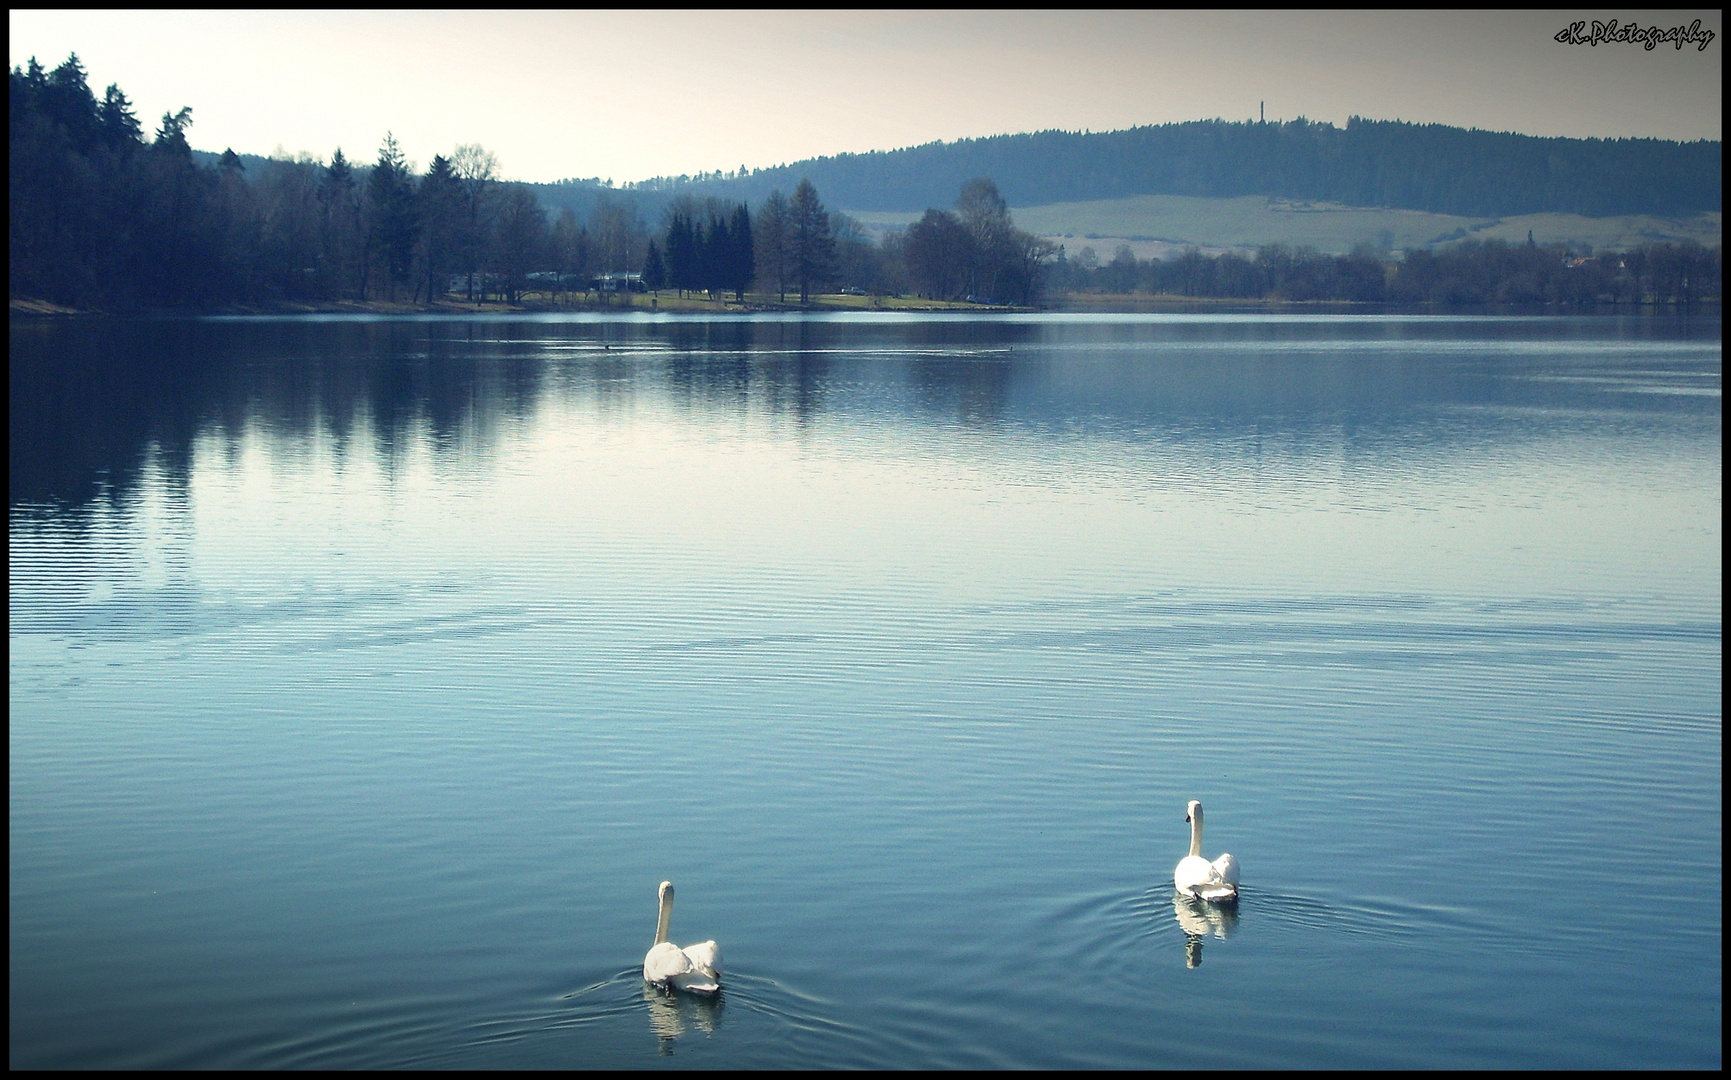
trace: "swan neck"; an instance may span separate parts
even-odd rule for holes
[[[658,920],[655,936],[652,946],[668,941],[668,932],[673,902],[672,896],[664,892],[660,898]]]
[[[1189,855],[1195,857],[1202,857],[1202,842],[1203,822],[1201,809],[1197,808],[1191,815],[1191,839]]]

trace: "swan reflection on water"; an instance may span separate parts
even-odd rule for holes
[[[643,995],[647,1005],[651,1031],[657,1037],[660,1054],[671,1055],[674,1051],[674,1043],[693,1028],[707,1036],[714,1033],[721,1022],[724,998],[721,993],[699,997],[644,984]]]
[[[1186,966],[1193,969],[1201,965],[1203,940],[1210,935],[1225,941],[1235,931],[1238,918],[1237,905],[1212,903],[1182,894],[1174,894],[1173,902],[1176,921],[1186,936]]]

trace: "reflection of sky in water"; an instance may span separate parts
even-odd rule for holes
[[[1717,1065],[1721,510],[1718,320],[761,320],[725,323],[580,320],[77,323],[14,330],[10,560],[14,1031],[14,1061],[86,1065],[96,1017],[122,1065],[382,1066],[695,1064],[934,1067],[1185,1065],[1232,1030],[1230,1066]],[[726,1005],[642,995],[643,894],[664,877],[689,883],[691,929],[728,947]],[[1247,868],[1241,911],[1197,910],[1169,898],[1186,799],[1200,798]],[[1655,851],[1681,876],[1658,938],[1641,911],[1606,902]],[[1579,1018],[1652,1014],[1673,1018],[1661,1034]]]
[[[1148,587],[1224,578],[1247,585],[1361,588],[1379,579],[1418,590],[1571,593],[1637,578],[1662,591],[1683,587],[1718,542],[1717,471],[1679,476],[1669,447],[1690,431],[1717,430],[1719,409],[1629,413],[1625,384],[1646,396],[1681,378],[1701,393],[1717,394],[1716,346],[1670,341],[1593,341],[1593,356],[1566,341],[1451,342],[1463,359],[1403,355],[1366,373],[1333,352],[1295,374],[1269,342],[1165,340],[1067,341],[1075,326],[997,328],[1012,341],[958,342],[928,326],[936,341],[895,351],[844,340],[781,356],[716,354],[716,334],[749,351],[764,327],[654,324],[601,329],[626,336],[632,359],[546,360],[594,345],[508,337],[411,342],[409,367],[479,365],[444,374],[264,378],[291,400],[210,405],[182,446],[146,442],[133,452],[166,485],[139,490],[129,516],[151,533],[177,510],[197,515],[198,562],[207,583],[259,584],[246,565],[272,541],[371,574],[370,561],[499,566],[540,558],[549,537],[659,559],[669,546],[746,561],[804,561],[864,588],[925,575],[934,588],[989,591],[1010,576],[1141,580]],[[393,405],[389,385],[461,384],[445,404]],[[1010,560],[928,565],[935,538]],[[1520,387],[1571,379],[1573,399],[1538,401]],[[1558,369],[1633,360],[1611,381]],[[1605,545],[1604,533],[1648,533],[1648,544]],[[1177,324],[1182,337],[1218,334],[1221,327]],[[1029,515],[1024,492],[1062,511]],[[1325,336],[1303,346],[1320,354],[1343,343]],[[1408,350],[1411,340],[1345,342]],[[261,536],[257,513],[276,516]]]

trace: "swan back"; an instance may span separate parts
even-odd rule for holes
[[[690,973],[693,968],[690,960],[682,950],[672,943],[663,941],[653,946],[647,954],[644,963],[644,979],[652,983],[664,984],[682,975]]]
[[[683,951],[695,969],[702,971],[712,977],[718,977],[721,971],[721,952],[715,941],[710,940],[685,947]]]
[[[1223,882],[1236,886],[1239,881],[1239,865],[1237,859],[1229,853],[1224,853],[1213,861],[1212,865]]]

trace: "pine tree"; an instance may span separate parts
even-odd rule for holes
[[[649,243],[646,255],[643,274],[644,283],[647,288],[656,293],[667,284],[667,270],[661,255],[653,240]]]
[[[325,295],[338,298],[360,297],[364,294],[365,273],[360,209],[353,170],[339,146],[334,152],[318,190],[320,274]]]
[[[728,263],[731,252],[731,240],[726,218],[711,214],[699,248],[702,286],[713,300],[715,293],[724,291],[728,281]]]
[[[465,213],[462,185],[448,159],[436,154],[416,193],[417,215],[420,224],[417,251],[421,272],[418,276],[417,292],[424,290],[428,303],[443,296],[449,291],[450,277],[460,266],[460,252]]]
[[[395,301],[397,282],[408,279],[412,258],[416,229],[413,182],[405,159],[392,134],[387,133],[374,168],[367,182],[368,239],[369,253],[384,277],[388,299]]]
[[[833,263],[834,247],[828,215],[809,179],[802,179],[790,202],[790,247],[793,275],[799,284],[801,304],[808,304],[813,290],[820,287],[827,279]]]
[[[738,301],[743,303],[745,291],[755,276],[755,253],[749,208],[742,202],[734,210],[729,231],[732,247],[729,269],[730,279],[726,284],[734,289]]]
[[[693,221],[689,214],[681,210],[676,210],[671,214],[665,241],[666,260],[668,271],[668,282],[671,287],[678,289],[682,299],[686,290],[699,287],[696,278],[696,241]]]
[[[98,109],[98,116],[104,142],[112,150],[130,151],[142,143],[142,130],[131,103],[116,84],[110,84],[106,89],[104,99]]]
[[[789,236],[790,208],[787,200],[780,190],[773,190],[758,212],[755,233],[755,265],[767,283],[773,284],[780,302],[785,302],[789,265]]]

